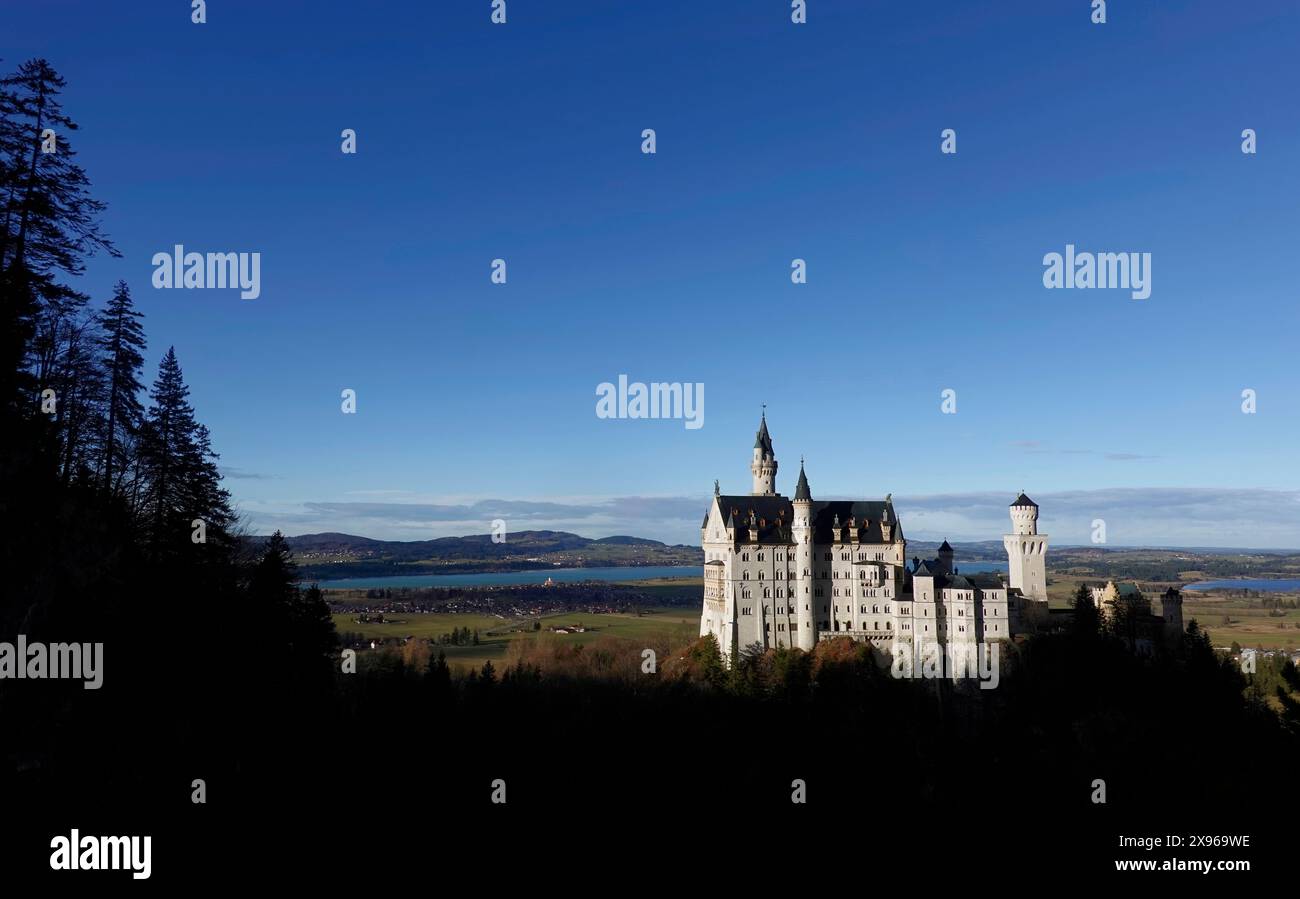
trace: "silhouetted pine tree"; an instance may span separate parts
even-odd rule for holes
[[[195,420],[194,411],[188,400],[189,392],[172,347],[162,361],[150,395],[151,403],[142,432],[141,449],[146,486],[143,503],[151,547],[155,555],[168,555],[190,542],[191,521],[201,518],[206,524],[208,539],[221,541],[232,517],[228,503],[228,494],[221,488],[207,429]]]
[[[329,608],[318,585],[314,584],[299,592],[295,599],[292,620],[292,638],[297,668],[313,678],[331,676],[334,657],[338,644],[338,637]]]
[[[0,375],[5,399],[33,385],[25,364],[36,317],[46,306],[59,307],[77,295],[54,280],[57,273],[80,275],[84,270],[84,260],[100,250],[119,255],[97,222],[105,205],[89,196],[89,182],[76,157],[69,135],[78,129],[76,123],[63,113],[59,96],[66,82],[41,58],[22,63],[17,72],[0,80],[0,173],[4,207],[0,227],[0,298],[5,311],[0,320]],[[54,152],[42,152],[44,130],[53,130],[56,143]]]
[[[130,453],[138,438],[144,415],[144,409],[139,397],[144,388],[141,379],[146,343],[141,322],[143,316],[135,310],[128,286],[125,281],[119,281],[111,298],[98,318],[101,330],[99,345],[103,354],[105,418],[102,441],[103,460],[100,466],[104,488],[114,495],[121,494],[122,479],[131,467]]]
[[[1073,620],[1073,631],[1078,635],[1088,637],[1096,637],[1100,632],[1101,624],[1099,612],[1092,598],[1091,591],[1085,583],[1079,583],[1073,602],[1074,615]]]

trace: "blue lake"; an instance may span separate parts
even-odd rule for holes
[[[319,581],[321,589],[355,589],[475,586],[499,586],[544,583],[548,577],[559,583],[569,583],[589,580],[611,582],[660,578],[702,578],[702,566],[645,566],[641,567],[603,567],[542,569],[526,571],[440,575],[403,575],[348,578]],[[992,562],[957,563],[959,573],[977,573],[1005,570],[1005,565]]]
[[[1195,583],[1186,586],[1184,590],[1200,591],[1218,589],[1246,589],[1270,592],[1291,592],[1300,591],[1300,579],[1223,579]]]

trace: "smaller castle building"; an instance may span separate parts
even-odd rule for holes
[[[1158,608],[1153,608],[1152,602],[1135,583],[1108,581],[1105,587],[1090,587],[1090,594],[1103,622],[1129,641],[1136,651],[1149,653],[1158,645],[1166,645],[1180,638],[1184,631],[1181,592],[1171,586],[1160,596]]]

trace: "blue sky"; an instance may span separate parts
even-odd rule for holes
[[[64,106],[82,126],[74,141],[124,258],[95,260],[80,286],[101,300],[124,277],[147,316],[150,367],[173,344],[240,508],[254,531],[343,531],[403,539],[487,531],[490,520],[693,542],[714,477],[730,492],[749,491],[748,458],[761,404],[766,403],[786,494],[805,454],[814,496],[896,496],[909,536],[996,539],[1021,488],[1043,504],[1043,527],[1059,542],[1087,542],[1092,518],[1106,517],[1111,544],[1300,546],[1300,507],[1292,462],[1300,429],[1296,286],[1300,9],[1290,2],[1110,2],[1107,25],[1091,25],[1087,0],[886,3],[810,0],[808,25],[790,25],[787,2],[508,2],[509,24],[492,26],[489,3],[209,2],[207,25],[191,25],[186,2],[44,2],[3,11],[3,64],[43,55],[69,80]],[[151,256],[180,242],[189,250],[261,252],[262,294],[151,289]],[[1152,253],[1152,297],[1135,302],[1125,290],[1045,290],[1042,257],[1070,243],[1082,250]],[[704,422],[597,419],[595,387],[622,374],[633,380],[704,383]],[[508,284],[490,284],[490,261],[507,260]],[[341,129],[357,130],[358,154],[340,153]],[[1240,152],[1242,129],[1258,131],[1258,155]],[[793,258],[807,259],[808,284],[790,283]],[[956,129],[958,154],[940,154],[942,129]],[[940,413],[941,390],[957,391],[957,414]],[[357,390],[357,414],[340,412],[342,389]],[[657,130],[657,154],[641,153],[642,129]],[[1244,388],[1257,390],[1258,413],[1241,413]]]

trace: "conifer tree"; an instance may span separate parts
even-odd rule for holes
[[[141,322],[142,316],[134,307],[128,286],[125,281],[119,281],[111,298],[99,317],[101,332],[99,344],[103,357],[105,392],[105,416],[103,440],[102,483],[109,492],[118,493],[122,477],[130,466],[128,451],[138,437],[145,412],[139,397],[143,389],[141,374],[146,343]]]
[[[37,317],[46,306],[58,308],[79,295],[55,281],[58,274],[81,275],[85,259],[101,250],[119,255],[97,223],[105,205],[89,196],[89,180],[79,165],[69,136],[78,129],[76,123],[63,113],[59,96],[66,82],[41,58],[22,63],[17,72],[0,79],[0,213],[0,379],[0,398],[11,404],[34,385],[26,364]]]
[[[1082,636],[1096,636],[1101,628],[1100,616],[1092,597],[1089,587],[1084,583],[1080,583],[1073,599],[1073,608],[1074,612],[1073,625],[1074,632]]]
[[[188,400],[189,393],[173,349],[169,349],[163,359],[151,393],[151,402],[142,436],[143,467],[147,485],[144,503],[152,547],[156,555],[166,552],[166,547],[175,545],[194,518],[205,520],[209,536],[221,535],[232,519],[227,494],[221,487],[207,428],[195,420],[194,411]]]

